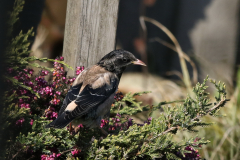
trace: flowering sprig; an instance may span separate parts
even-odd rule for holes
[[[80,150],[75,148],[73,151],[71,151],[73,157],[78,157],[80,152],[82,151]]]
[[[64,60],[63,56],[55,59],[54,65],[54,69],[52,73],[52,82],[46,82],[46,76],[49,76],[50,72],[46,70],[40,71],[39,75],[34,78],[33,74],[34,70],[29,68],[18,71],[16,71],[11,68],[7,68],[7,74],[14,75],[14,79],[22,83],[26,86],[32,89],[34,92],[39,94],[39,98],[33,93],[29,90],[20,86],[13,90],[8,93],[16,93],[16,97],[22,97],[17,100],[17,103],[20,108],[25,108],[30,110],[30,114],[40,114],[45,107],[44,116],[50,120],[55,119],[58,115],[57,113],[67,92],[67,88],[72,84],[75,79],[74,77],[72,78],[66,77],[66,72],[62,63],[59,63]],[[84,67],[77,67],[77,74],[80,74],[84,69]],[[20,119],[16,121],[16,125],[21,126],[24,121]],[[40,109],[38,103],[43,103]],[[7,82],[10,83],[12,82]]]
[[[83,66],[80,66],[76,67],[76,75],[78,75],[86,68]]]
[[[22,125],[25,120],[23,117],[21,118],[20,119],[16,121],[16,125],[18,126],[22,126]]]

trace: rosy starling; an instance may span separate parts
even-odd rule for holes
[[[131,64],[141,65],[146,66],[143,62],[138,59],[131,53],[127,51],[120,49],[122,50],[115,50],[111,52],[106,55],[95,65],[82,71],[80,75],[78,75],[64,100],[61,108],[56,119],[46,126],[47,129],[51,127],[56,128],[63,128],[71,122],[75,128],[80,124],[86,127],[91,128],[99,127],[105,134],[107,133],[100,128],[101,121],[104,117],[110,113],[110,109],[112,104],[114,100],[114,96],[118,88],[119,82],[122,74],[126,67]]]

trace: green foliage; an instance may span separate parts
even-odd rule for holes
[[[198,141],[198,144],[192,140],[185,140],[182,144],[174,142],[172,139],[173,134],[175,134],[178,130],[197,131],[196,126],[204,127],[209,125],[212,123],[203,122],[199,119],[203,116],[208,114],[213,115],[229,100],[226,97],[225,87],[224,83],[217,83],[212,80],[209,81],[216,86],[219,95],[216,99],[216,103],[212,105],[207,95],[206,88],[207,90],[206,82],[208,79],[207,77],[202,84],[199,83],[194,87],[193,91],[196,95],[196,99],[193,99],[188,96],[183,104],[178,106],[173,107],[163,106],[163,111],[160,117],[154,120],[148,125],[146,124],[142,127],[135,125],[131,127],[126,131],[120,131],[118,135],[113,135],[109,136],[100,142],[95,140],[89,153],[90,159],[115,159],[113,158],[122,159],[134,159],[138,157],[144,157],[145,159],[162,158],[164,157],[168,159],[176,159],[176,152],[183,152],[185,147],[190,145],[196,147],[203,144],[206,144],[210,141]],[[122,102],[129,101],[126,99],[132,100],[132,98],[129,93]]]
[[[134,115],[138,113],[143,111],[148,106],[141,106],[142,102],[138,102],[135,97],[136,96],[140,96],[144,94],[151,93],[146,91],[145,92],[141,92],[132,94],[133,93],[127,93],[123,98],[121,101],[116,101],[111,109],[111,113],[119,114],[124,115]]]
[[[212,123],[202,122],[200,117],[216,112],[219,108],[219,106],[223,106],[227,100],[225,92],[223,92],[225,84],[221,83],[216,84],[214,81],[210,81],[217,85],[217,91],[222,97],[220,100],[216,99],[217,104],[209,104],[210,99],[208,98],[205,84],[208,79],[207,77],[203,83],[204,84],[197,84],[193,90],[196,95],[196,100],[189,97],[186,98],[183,104],[178,105],[174,107],[162,106],[163,111],[159,117],[155,119],[152,119],[151,123],[142,125],[134,124],[127,129],[119,130],[112,132],[105,138],[102,137],[101,132],[99,135],[99,130],[80,129],[80,132],[74,136],[64,129],[60,130],[50,129],[45,129],[43,126],[48,122],[41,118],[34,122],[31,133],[30,131],[27,135],[22,134],[17,138],[17,142],[21,143],[25,147],[27,147],[35,152],[41,150],[43,153],[50,154],[49,148],[57,148],[62,155],[69,156],[69,153],[74,146],[78,146],[81,151],[80,157],[84,159],[137,159],[141,158],[148,159],[158,158],[167,159],[182,159],[189,151],[185,150],[186,147],[190,146],[195,149],[201,148],[200,146],[209,142],[202,139],[196,141],[196,137],[194,138],[186,139],[179,142],[174,141],[173,137],[177,132],[178,130],[193,131],[197,131],[196,127],[204,127]],[[133,95],[143,94],[142,93],[128,94],[120,101],[114,104],[121,104],[123,108],[127,108],[132,113],[136,113],[143,108],[136,100]],[[112,109],[112,114],[116,114],[116,109]],[[122,111],[123,115],[128,116],[128,113]],[[118,113],[123,109],[119,109]],[[153,108],[157,108],[155,105]]]
[[[17,141],[23,145],[23,148],[27,148],[27,147],[31,146],[32,151],[35,152],[40,150],[44,153],[46,154],[50,154],[51,153],[50,148],[57,147],[60,152],[68,149],[74,147],[76,141],[78,136],[76,134],[75,136],[70,134],[66,129],[59,130],[53,129],[45,129],[44,124],[48,123],[49,122],[44,119],[46,118],[38,117],[40,118],[34,117],[35,121],[33,122],[32,129],[33,131],[28,133],[27,135],[21,134],[17,137]]]
[[[199,131],[199,136],[203,136],[211,142],[203,148],[200,152],[206,159],[210,160],[221,159],[238,160],[240,155],[240,124],[239,126],[240,118],[240,102],[240,71],[238,68],[236,80],[237,83],[234,90],[233,94],[231,96],[231,101],[225,105],[227,106],[223,108],[218,108],[221,110],[215,115],[217,116],[209,116],[204,118],[205,121],[210,122],[216,122],[212,125],[204,129]],[[220,98],[221,100],[221,94],[219,97],[219,93],[215,93],[215,98],[219,100]],[[221,118],[218,118],[220,113],[221,116],[222,114]],[[219,83],[214,82],[217,84]],[[218,89],[221,90],[221,88]]]
[[[90,150],[88,159],[133,159],[140,158],[149,159],[158,158],[177,159],[181,159],[175,154],[184,150],[186,146],[194,144],[196,147],[201,144],[205,144],[208,142],[202,141],[196,143],[193,139],[187,140],[181,144],[182,143],[177,143],[172,141],[173,135],[165,132],[166,125],[161,122],[161,117],[152,121],[149,125],[147,124],[141,127],[137,125],[132,126],[126,131],[120,131],[118,135],[112,135],[107,137],[101,141],[94,140],[94,141]]]
[[[25,2],[23,1],[25,0],[15,0],[13,10],[10,14],[9,20],[8,23],[9,28],[8,31],[8,35],[11,36],[11,32],[12,34],[14,24],[19,20],[18,16],[21,11],[23,10],[23,6]]]

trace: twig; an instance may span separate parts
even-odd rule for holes
[[[166,102],[167,101],[161,102],[157,105],[159,106],[160,105],[170,104],[175,103],[184,102],[186,100],[174,100],[176,101],[172,101]]]
[[[219,107],[224,103],[230,100],[228,99],[221,99],[221,101],[213,107],[206,112],[208,113],[214,110]]]
[[[177,129],[179,127],[172,127],[166,130],[167,131],[162,132],[162,135],[166,134],[171,131]]]
[[[169,76],[174,75],[178,76],[181,80],[183,80],[183,76],[181,72],[177,71],[169,71],[165,73],[167,74],[165,75]]]
[[[59,154],[63,154],[73,150],[75,150],[75,147],[74,149],[70,149],[62,152]]]
[[[146,46],[147,40],[147,30],[146,25],[144,29],[143,27],[142,35],[141,33],[140,36],[144,43],[145,44],[141,46],[145,48],[139,50],[139,47],[137,45],[135,46],[138,51],[140,54],[141,58],[148,67],[148,63],[147,48],[147,44]],[[147,67],[142,66],[142,70],[144,74],[144,76],[148,77],[148,71]],[[147,81],[143,81],[143,86],[146,86],[147,85]],[[140,25],[144,27],[143,25],[145,25],[141,23],[145,21],[141,21],[140,19]]]
[[[166,134],[173,130],[178,129],[178,127],[171,127],[166,130],[167,131],[162,132],[156,136],[150,139],[151,140],[152,140],[158,137]]]
[[[34,159],[32,158],[36,156],[34,155],[31,156],[31,157],[26,160],[29,160]]]
[[[12,160],[24,149],[20,149],[15,155],[13,155],[12,159],[10,160]]]
[[[206,110],[206,114],[207,114],[212,111],[219,107],[226,102],[230,100],[228,99],[221,99],[221,101],[217,104],[211,108],[207,111]],[[196,117],[191,120],[194,121],[195,121],[205,115],[197,115]]]
[[[183,56],[185,60],[189,62],[193,69],[193,82],[195,85],[198,81],[198,73],[197,68],[195,64],[189,57],[185,52],[183,52]],[[175,46],[157,37],[155,38],[150,39],[150,42],[155,41],[156,41],[169,48],[176,52],[177,52],[177,50]]]

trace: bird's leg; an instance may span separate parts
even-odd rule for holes
[[[71,134],[72,130],[72,122],[70,122],[69,127],[69,131]]]
[[[108,134],[104,129],[99,126],[98,128],[99,128],[106,137]]]
[[[106,115],[107,119],[107,128],[109,128],[109,122],[110,114],[110,110],[109,110]]]

